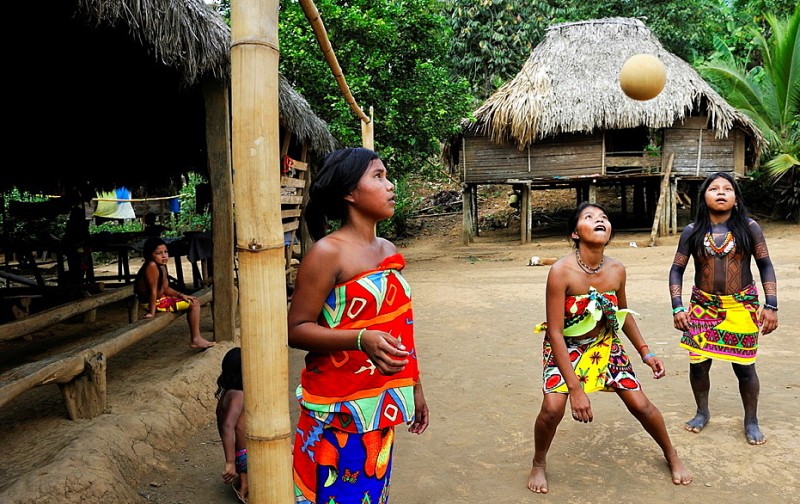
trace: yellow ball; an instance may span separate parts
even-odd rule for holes
[[[641,101],[649,100],[657,96],[664,88],[666,81],[666,71],[664,65],[658,57],[648,54],[636,54],[628,59],[623,65],[620,71],[619,78],[620,86],[623,92],[630,98]]]

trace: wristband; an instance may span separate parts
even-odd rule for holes
[[[774,311],[778,311],[778,307],[777,306],[766,303],[763,306],[764,309],[766,309]]]
[[[356,342],[357,350],[362,351],[363,351],[361,345],[361,339],[363,334],[366,330],[366,328],[362,328],[358,333]]]
[[[678,313],[682,312],[686,312],[688,311],[686,307],[682,306],[681,306],[674,308],[672,311],[673,315],[675,315]]]
[[[655,357],[655,353],[651,353],[653,352],[646,354],[643,358],[642,356],[642,361],[646,363],[648,360],[654,357]]]

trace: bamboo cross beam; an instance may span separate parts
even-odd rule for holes
[[[298,0],[307,19],[311,25],[323,55],[334,76],[338,86],[350,108],[361,121],[362,133],[362,144],[364,148],[374,149],[373,111],[371,106],[369,117],[357,103],[350,90],[341,67],[333,49],[319,11],[312,0]]]

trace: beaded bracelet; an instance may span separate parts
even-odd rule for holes
[[[651,353],[653,352],[646,354],[643,358],[642,356],[642,361],[646,363],[649,359],[654,357],[656,356],[655,353]]]
[[[361,345],[361,340],[362,336],[366,330],[366,328],[362,328],[359,332],[357,336],[357,340],[356,342],[357,346],[357,350],[362,351],[363,351]]]
[[[682,312],[686,312],[688,311],[686,307],[682,306],[681,306],[674,308],[672,311],[673,315],[675,315],[678,313]]]
[[[768,309],[774,311],[778,311],[778,307],[777,306],[766,303],[763,306],[764,309]]]

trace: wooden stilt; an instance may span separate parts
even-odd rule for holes
[[[59,384],[65,401],[69,416],[72,420],[93,418],[100,415],[106,410],[107,404],[106,366],[107,362],[102,353],[97,353],[86,359],[84,373],[65,384]]]
[[[476,223],[473,217],[474,212],[473,207],[474,198],[472,193],[476,192],[476,186],[473,184],[464,184],[462,188],[462,204],[463,226],[463,240],[464,244],[468,244],[473,241],[475,233],[475,225]]]

